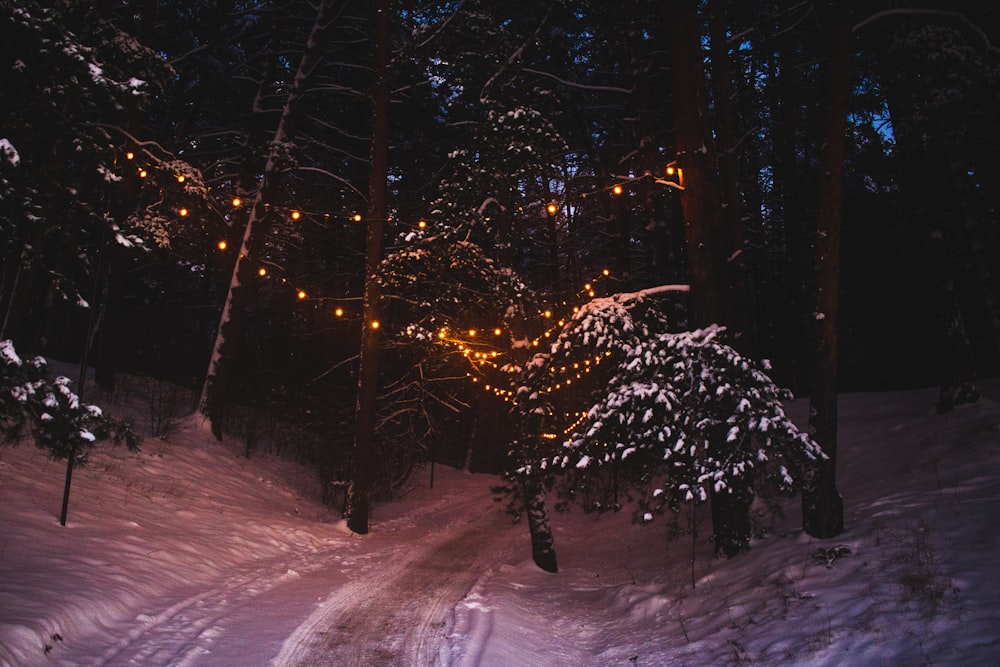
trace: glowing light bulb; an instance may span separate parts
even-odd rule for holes
[[[609,269],[606,269],[606,268],[602,270],[602,275],[607,276],[609,276]]]
[[[222,240],[218,242],[217,246],[220,251],[224,251],[227,247],[227,242],[224,240]]]
[[[242,203],[242,202],[241,198],[237,197],[233,197],[231,201],[231,205],[235,208],[241,207]]]
[[[188,209],[181,207],[183,208],[179,209],[178,214],[182,217],[186,217],[189,213]]]
[[[307,293],[302,290],[298,290],[297,295],[298,299],[302,300],[306,298],[307,297]]]
[[[551,215],[555,215],[558,211],[558,206],[554,203],[549,203],[546,208],[547,212]]]
[[[184,183],[186,179],[184,175],[179,173],[176,177],[177,182],[180,183]]]
[[[134,153],[130,151],[128,152],[126,152],[125,156],[127,160],[133,160],[134,158]]]
[[[355,213],[352,218],[354,222],[360,222],[362,219],[362,215],[359,213]]]
[[[334,313],[336,317],[341,317],[345,314],[343,309],[339,307],[335,309]]]
[[[494,334],[495,336],[499,336],[502,334],[502,330],[499,328],[495,328],[494,330]]]
[[[258,270],[258,275],[262,277],[267,275],[267,271],[265,267],[260,267]]]
[[[613,188],[613,192],[616,196],[621,194],[623,190],[621,186],[616,184]]]
[[[422,219],[417,222],[419,228],[422,229],[426,228],[427,224],[428,223],[424,220]]]
[[[292,220],[299,220],[301,216],[300,212],[296,210],[292,210],[294,211],[291,211],[290,216]]]
[[[669,176],[673,176],[676,172],[676,170],[674,166],[670,165],[666,167],[666,174]]]
[[[551,311],[549,310],[547,310],[543,312],[543,316],[546,318],[550,318],[552,315]]]
[[[381,326],[380,325],[379,321],[375,320],[373,320],[370,325],[372,329],[377,329]]]

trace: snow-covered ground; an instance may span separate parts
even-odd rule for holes
[[[984,399],[946,415],[936,415],[934,390],[845,395],[841,399],[839,486],[846,500],[848,530],[836,540],[820,542],[802,535],[796,500],[749,553],[728,561],[712,559],[706,520],[696,536],[667,537],[667,521],[635,527],[627,515],[553,515],[560,572],[550,575],[531,565],[526,527],[512,524],[490,497],[494,478],[445,469],[421,470],[404,499],[374,508],[372,533],[358,537],[321,504],[313,474],[271,456],[241,457],[237,443],[218,443],[191,418],[165,441],[146,439],[139,455],[103,444],[74,475],[67,527],[58,524],[65,468],[32,446],[0,447],[0,665],[24,665],[548,665],[995,665],[1000,654],[1000,587],[995,562],[1000,544],[1000,381],[983,382]],[[801,419],[807,404],[799,400],[788,410]]]

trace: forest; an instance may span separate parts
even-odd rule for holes
[[[1000,372],[999,229],[1000,8],[987,3],[919,1],[507,0],[18,1],[0,0],[0,336],[6,361],[34,355],[91,366],[99,389],[87,401],[108,401],[125,375],[191,391],[216,436],[242,439],[247,456],[265,447],[309,462],[359,533],[367,531],[369,503],[387,499],[417,464],[433,462],[508,475],[535,535],[545,535],[543,493],[557,486],[563,501],[599,510],[634,504],[640,520],[711,496],[718,548],[729,555],[746,547],[750,528],[739,518],[754,465],[757,494],[805,485],[819,508],[813,534],[836,534],[836,395],[845,392],[940,386],[939,411],[977,399],[976,379]],[[779,404],[793,393],[813,400],[809,437],[788,425]],[[547,546],[540,536],[535,556],[545,568]]]

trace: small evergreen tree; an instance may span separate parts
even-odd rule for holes
[[[792,396],[775,385],[766,372],[767,367],[746,358],[723,341],[724,329],[716,326],[674,334],[652,299],[656,289],[590,301],[566,324],[548,351],[538,354],[528,365],[523,386],[518,391],[521,409],[545,422],[532,443],[520,443],[528,450],[521,471],[543,470],[565,504],[578,503],[590,509],[618,508],[620,498],[632,499],[637,520],[646,524],[664,511],[706,502],[711,494],[746,493],[767,500],[799,490],[806,463],[824,458],[821,449],[786,416],[781,403]],[[594,497],[603,491],[612,498]]]
[[[36,445],[49,451],[54,458],[59,459],[75,456],[84,461],[86,452],[100,440],[110,438],[117,444],[124,443],[132,452],[138,449],[139,439],[128,422],[110,418],[96,405],[83,404],[72,389],[70,380],[63,376],[50,378],[44,357],[21,359],[10,340],[1,340],[0,345],[0,435],[6,442],[17,441],[28,430],[33,437]]]

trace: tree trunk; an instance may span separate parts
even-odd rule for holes
[[[815,268],[816,273],[815,348],[814,388],[811,398],[809,423],[810,435],[822,447],[828,459],[817,463],[802,493],[804,531],[813,537],[830,538],[840,534],[844,528],[843,500],[836,487],[837,441],[837,405],[838,325],[840,268],[841,213],[846,124],[851,86],[852,28],[850,0],[840,0],[836,3],[827,76],[828,92],[823,124],[823,142],[820,158],[819,197]]]
[[[260,254],[272,222],[267,210],[268,199],[278,184],[282,167],[275,158],[278,151],[272,150],[263,168],[262,181],[249,208],[248,218],[232,273],[199,403],[199,409],[210,422],[213,434],[221,440],[222,434],[223,411],[234,366],[234,354],[251,294],[250,286],[259,268]],[[293,140],[295,121],[307,88],[308,77],[322,57],[324,37],[330,22],[327,3],[321,3],[309,35],[295,76],[284,105],[271,145],[276,148],[285,146]]]
[[[691,320],[695,327],[703,327],[715,323],[729,326],[733,322],[731,298],[726,281],[726,264],[722,240],[725,236],[720,191],[712,133],[708,123],[708,95],[701,54],[695,2],[691,0],[671,0],[667,3],[671,93],[674,116],[676,160],[683,173],[683,190],[680,197],[684,220],[686,246],[691,286]]]
[[[695,3],[691,0],[672,0],[667,4],[669,17],[667,35],[670,46],[670,76],[678,166],[683,170],[681,197],[691,289],[690,296],[691,323],[694,327],[701,328],[715,323],[731,327],[736,323],[733,284],[729,282],[725,246],[728,234],[724,224],[721,192],[711,131],[708,124],[708,93],[702,61]],[[749,502],[751,495],[748,489],[734,489],[724,494],[710,489],[716,552],[730,557],[748,548],[750,537]],[[725,437],[721,434],[710,446],[713,455],[722,455],[716,449],[724,446]]]
[[[712,80],[714,90],[716,142],[720,188],[722,199],[722,222],[725,232],[723,239],[728,281],[733,301],[732,342],[735,348],[747,356],[752,352],[751,309],[751,298],[746,269],[738,157],[736,151],[736,126],[732,73],[723,4],[717,0],[710,0],[707,5],[710,32]]]
[[[375,463],[375,426],[379,352],[379,318],[381,291],[378,273],[379,265],[382,260],[384,225],[388,215],[387,191],[389,146],[389,116],[390,94],[389,82],[390,32],[389,0],[378,0],[376,5],[373,98],[373,118],[367,225],[365,278],[358,395],[356,409],[356,430],[354,448],[354,476],[348,492],[347,525],[354,532],[364,534],[369,532],[371,492]]]
[[[638,162],[638,173],[661,176],[664,163],[657,141],[657,121],[654,110],[654,102],[648,74],[648,60],[644,39],[646,16],[644,10],[636,0],[631,0],[626,4],[629,20],[629,32],[626,39],[627,71],[634,92],[636,147]],[[661,198],[657,196],[656,188],[662,187],[648,178],[642,178],[635,185],[639,206],[639,213],[636,226],[637,233],[643,235],[650,249],[646,257],[647,279],[660,280],[665,268],[660,263],[662,252],[658,246],[664,242],[663,228],[667,224]],[[631,245],[630,212],[624,212],[619,218],[622,224],[620,232],[621,249],[626,268],[631,261]],[[630,280],[632,276],[623,273],[623,279]],[[621,285],[623,290],[627,290],[630,283]],[[619,208],[627,209],[623,201]]]
[[[556,554],[554,548],[554,538],[548,519],[544,492],[540,484],[532,477],[532,473],[528,473],[522,480],[528,522],[532,548],[532,558],[536,565],[545,571],[554,573],[558,571]]]

